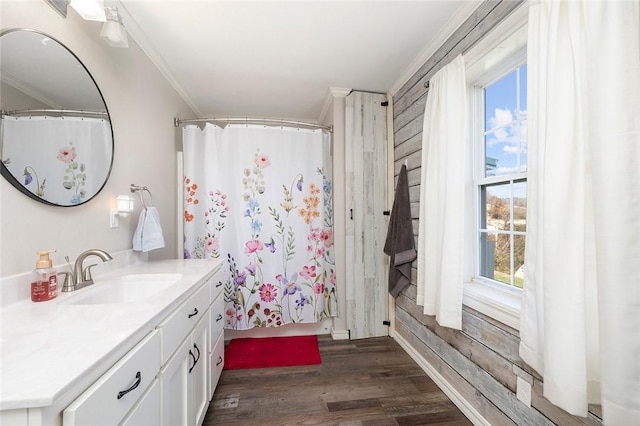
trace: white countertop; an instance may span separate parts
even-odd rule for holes
[[[0,410],[51,406],[68,392],[78,387],[82,390],[92,383],[156,326],[163,318],[191,295],[195,289],[212,275],[220,265],[220,260],[168,260],[127,266],[113,273],[95,279],[95,284],[71,293],[62,293],[55,299],[45,302],[22,301],[0,309]],[[115,304],[75,305],[61,303],[69,298],[100,285],[109,279],[120,275],[135,274],[159,274],[182,274],[181,279],[174,285],[142,301]]]

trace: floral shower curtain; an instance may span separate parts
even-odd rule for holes
[[[332,184],[329,166],[330,136],[323,131],[249,125],[230,125],[223,128],[207,123],[203,129],[192,125],[183,128],[184,164],[184,258],[221,258],[224,263],[225,328],[241,330],[257,327],[275,327],[290,323],[315,323],[337,313],[333,239]]]
[[[61,205],[73,205],[85,202],[87,194],[94,194],[99,191],[106,179],[110,169],[110,160],[112,156],[111,129],[109,121],[101,118],[81,117],[51,117],[41,116],[11,117],[7,116],[2,118],[2,138],[5,142],[0,146],[2,162],[13,175],[30,191],[44,200]]]

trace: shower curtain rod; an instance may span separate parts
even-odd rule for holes
[[[108,117],[108,113],[100,111],[81,110],[67,109],[27,109],[23,110],[5,111],[3,109],[1,112],[2,116],[20,116],[37,115],[58,114],[62,115],[87,116],[91,116]]]
[[[298,127],[302,127],[314,129],[320,129],[333,133],[333,126],[324,126],[313,123],[297,121],[262,118],[236,118],[224,117],[225,118],[216,117],[212,118],[182,119],[174,118],[174,126],[178,127],[183,124],[190,123],[215,122],[237,123],[242,124],[261,124],[275,126]]]

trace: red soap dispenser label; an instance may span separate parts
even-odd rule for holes
[[[53,298],[57,297],[58,293],[57,277],[58,276],[54,274],[49,277],[48,286],[48,295],[49,299],[53,299]]]
[[[31,297],[32,301],[36,302],[49,300],[49,281],[37,281],[31,283]]]

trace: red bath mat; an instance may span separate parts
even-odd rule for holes
[[[316,335],[306,336],[274,337],[266,338],[241,338],[231,340],[225,350],[225,358],[224,369],[243,369],[321,364],[321,359],[318,346],[318,339]]]

